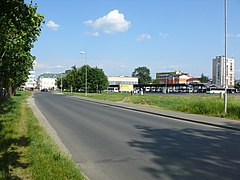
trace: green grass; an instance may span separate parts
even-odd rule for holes
[[[91,98],[101,100],[116,101],[123,101],[127,99],[127,98],[131,96],[130,95],[129,93],[88,93],[87,96],[89,98]],[[82,97],[86,97],[85,94],[86,93],[74,93],[76,92],[72,93],[73,95],[81,96]],[[63,92],[66,94],[71,94],[71,93],[67,92]]]
[[[47,134],[43,128],[39,125],[31,110],[28,106],[26,100],[31,93],[24,91],[17,94],[19,95],[8,99],[8,100],[1,105],[0,110],[0,179],[84,179],[84,178],[80,171],[73,161],[63,154],[61,152],[51,138]]]
[[[224,117],[234,119],[240,119],[240,98],[238,97],[232,97],[228,98],[228,105],[227,114],[224,114],[224,101],[219,96],[213,95],[205,95],[201,96],[195,95],[197,96],[191,95],[180,96],[162,95],[147,95],[143,96],[133,96],[127,101],[129,102],[137,104],[142,104],[160,108],[170,110],[185,112],[189,113],[206,115],[220,117]]]
[[[208,96],[209,97],[191,96],[172,96],[166,95],[168,96],[142,96],[144,97],[139,96],[135,96],[129,99],[129,103],[130,102],[138,104],[142,104],[156,107],[164,109],[172,110],[191,113],[196,114],[201,114],[215,116],[222,117],[224,116],[223,109],[223,100],[216,96],[212,97]]]
[[[204,94],[200,96],[192,94],[190,95],[182,95],[184,96],[158,94],[154,95],[134,95],[132,96],[128,93],[89,93],[87,97],[97,99],[115,101],[121,101],[138,104],[153,107],[169,110],[179,111],[183,112],[213,116],[218,117],[223,117],[240,120],[240,96],[228,97],[228,103],[227,114],[224,114],[224,103],[223,99],[221,99],[219,95],[208,95]],[[82,93],[73,93],[77,95],[86,96]]]

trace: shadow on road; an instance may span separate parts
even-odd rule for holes
[[[240,133],[217,129],[209,131],[187,128],[182,130],[174,129],[158,129],[148,126],[135,125],[135,127],[139,132],[142,138],[141,140],[133,140],[127,143],[142,153],[150,155],[155,166],[145,166],[143,165],[142,170],[148,172],[155,179],[229,179],[239,179],[240,175]]]

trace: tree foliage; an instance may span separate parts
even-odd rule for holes
[[[85,65],[79,68],[78,68],[75,66],[73,66],[71,70],[67,70],[66,72],[66,76],[62,78],[63,89],[71,90],[71,89],[75,92],[81,91],[85,91],[86,83],[86,67],[87,69],[87,88],[88,92],[100,92],[103,90],[107,89],[108,85],[108,81],[107,77],[102,69],[96,68],[98,67],[93,68],[87,65]],[[57,80],[57,84],[58,88],[61,88],[61,78],[58,78]]]
[[[153,79],[152,82],[154,84],[160,84],[160,80],[158,79]]]
[[[202,72],[200,79],[199,79],[201,83],[205,83],[209,82],[210,78],[209,80],[209,77],[205,76]]]
[[[40,34],[41,30],[41,24],[44,18],[42,14],[37,14],[37,6],[31,3],[27,4],[22,0],[1,0],[0,3],[0,94],[1,100],[3,95],[3,89],[9,90],[9,95],[11,95],[14,90],[27,80],[30,68],[32,68],[35,57],[31,55],[31,49],[33,48],[33,44],[37,39]]]
[[[240,89],[240,83],[239,82],[235,82],[235,84],[234,88]]]
[[[134,72],[132,73],[132,77],[136,77],[139,78],[139,84],[147,84],[151,82],[150,70],[146,67],[137,67],[139,68],[135,68]]]

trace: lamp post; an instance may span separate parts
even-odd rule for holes
[[[81,50],[80,54],[84,54],[85,56],[86,63],[85,68],[85,96],[87,96],[87,56],[86,52],[82,51]]]
[[[170,75],[166,75],[166,84],[165,82],[166,88],[166,95],[168,92],[168,76]]]
[[[61,74],[61,94],[63,91],[63,85],[62,76],[62,72]]]
[[[225,24],[224,22],[225,35],[224,33],[225,39],[224,37],[225,41],[225,56],[224,54],[225,58],[225,86],[224,101],[224,112],[226,115],[227,111],[227,0],[224,0],[224,18]]]

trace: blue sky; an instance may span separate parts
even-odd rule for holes
[[[140,66],[145,66],[149,68],[153,79],[156,72],[179,70],[190,73],[195,76],[199,76],[203,73],[211,78],[211,71],[212,59],[216,56],[224,54],[224,0],[76,0],[66,1],[52,0],[48,1],[36,0],[32,1],[38,5],[38,12],[45,14],[45,24],[43,24],[42,32],[31,53],[37,57],[37,64],[36,69],[37,75],[46,72],[62,72],[70,68],[74,65],[80,67],[87,62],[90,66],[102,68],[107,76],[113,76],[123,75],[130,76],[134,69]],[[228,57],[234,57],[236,60],[236,78],[240,78],[240,36],[240,0],[228,0]],[[87,54],[80,54],[81,50]]]

